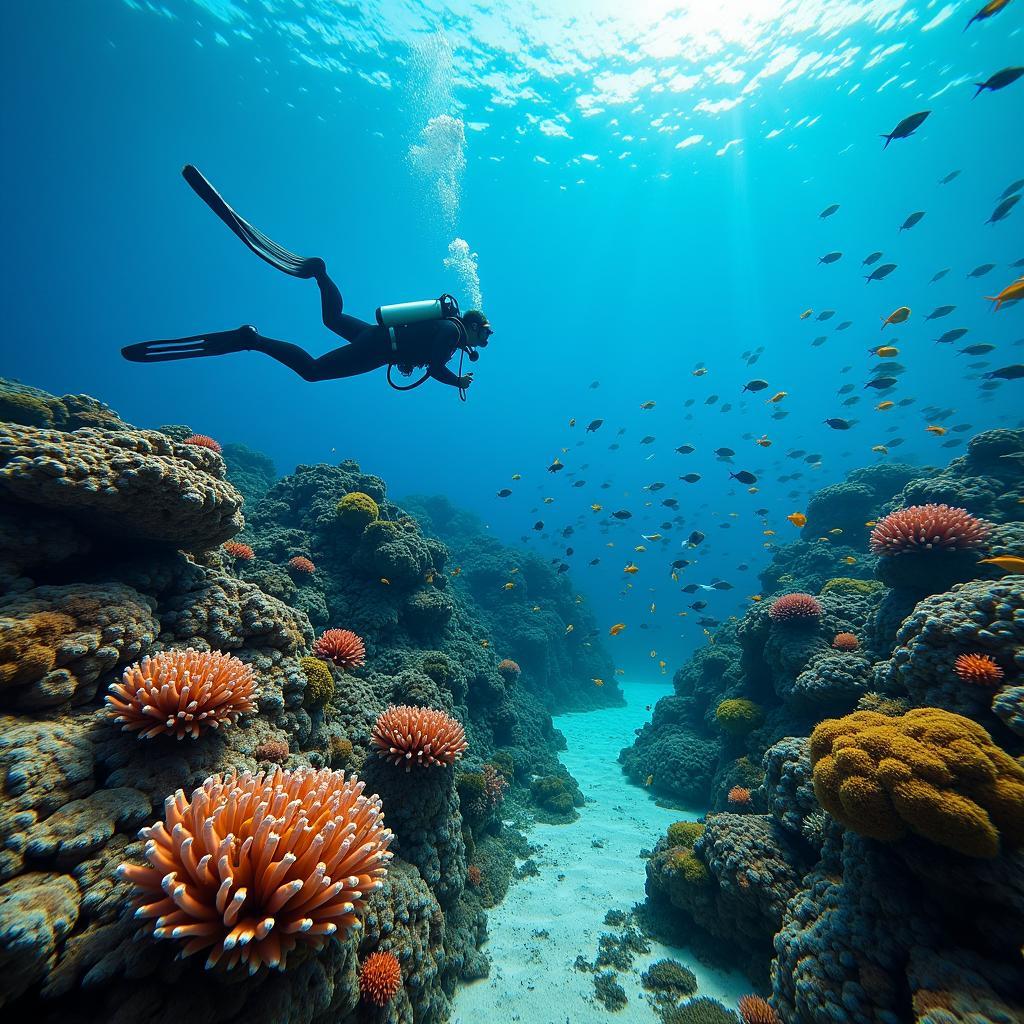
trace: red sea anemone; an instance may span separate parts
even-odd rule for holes
[[[515,681],[521,675],[521,669],[518,663],[510,659],[503,659],[497,666],[498,671],[501,676],[508,681]]]
[[[441,710],[401,705],[388,707],[377,719],[371,737],[379,755],[397,765],[404,765],[407,773],[413,765],[428,767],[436,765],[447,766],[453,764],[468,747],[462,724]]]
[[[365,646],[363,640],[352,631],[341,629],[328,629],[318,638],[313,649],[316,656],[330,660],[341,669],[350,670],[361,667],[366,662]]]
[[[207,448],[218,454],[222,451],[221,445],[214,439],[208,436],[199,434],[194,434],[183,439],[182,443]]]
[[[951,507],[944,504],[926,504],[898,510],[886,516],[875,525],[870,537],[870,549],[875,555],[894,556],[914,552],[933,550],[953,551],[974,549],[980,546],[989,535],[989,524],[973,516],[964,509]]]
[[[744,1024],[779,1024],[779,1018],[776,1012],[764,998],[754,995],[748,995],[740,998],[738,1005],[739,1013]]]
[[[279,768],[269,773],[213,775],[188,798],[181,789],[164,802],[164,820],[141,830],[148,865],[121,864],[116,874],[136,887],[139,904],[135,919],[155,919],[154,937],[179,941],[183,957],[209,949],[206,966],[244,964],[252,975],[263,966],[284,969],[287,955],[299,944],[318,950],[333,934],[345,939],[364,909],[367,896],[384,885],[392,833],[384,825],[379,796],[363,796],[364,783],[327,769],[300,768],[290,772]]]
[[[401,984],[401,970],[397,958],[390,952],[377,951],[369,955],[360,967],[359,982],[360,992],[363,998],[379,1007],[385,1006],[397,993]]]
[[[832,644],[834,649],[845,652],[852,652],[858,650],[860,643],[858,638],[855,634],[848,632],[841,632],[836,634]]]
[[[971,653],[959,655],[955,660],[954,669],[959,678],[965,682],[981,686],[996,686],[1001,682],[1004,676],[1004,671],[991,656],[982,654]]]
[[[751,800],[751,791],[747,788],[738,786],[734,786],[729,790],[727,798],[729,803],[738,806],[746,806],[750,804]]]
[[[237,560],[244,561],[251,561],[255,557],[254,552],[251,546],[245,543],[236,541],[228,541],[223,544],[223,549],[228,556]]]
[[[774,622],[781,623],[804,623],[818,620],[822,614],[822,608],[820,604],[813,596],[803,593],[794,593],[781,596],[773,602],[769,610],[769,615]]]
[[[109,712],[125,731],[137,731],[141,740],[164,734],[172,735],[180,740],[186,736],[196,739],[202,732],[235,722],[240,714],[254,711],[256,707],[252,669],[233,655],[187,649],[159,653],[127,668],[120,682],[111,684],[106,699]]]
[[[309,559],[303,556],[294,556],[289,561],[289,567],[296,572],[306,574],[313,574],[316,570],[314,563]]]

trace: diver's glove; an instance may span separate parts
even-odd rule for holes
[[[473,373],[471,373],[458,377],[458,387],[462,390],[466,390],[473,382]]]

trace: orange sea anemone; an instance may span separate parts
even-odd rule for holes
[[[441,710],[401,705],[388,707],[377,719],[371,737],[379,755],[396,765],[404,765],[407,772],[415,765],[425,767],[437,765],[448,766],[458,759],[468,747],[463,728],[459,722]]]
[[[500,675],[508,681],[515,681],[521,675],[521,669],[518,663],[511,659],[504,659],[498,663],[497,669]]]
[[[222,449],[220,443],[208,436],[199,434],[193,434],[183,439],[182,443],[207,448],[220,455]]]
[[[955,660],[954,669],[959,678],[965,682],[987,687],[999,685],[1004,676],[1004,671],[992,657],[987,655],[974,653],[960,654]]]
[[[229,654],[190,649],[157,653],[126,669],[121,680],[110,685],[106,700],[108,711],[124,731],[137,731],[140,739],[149,739],[161,734],[174,735],[179,741],[187,735],[194,739],[204,731],[235,723],[240,714],[256,711],[254,684],[251,667]]]
[[[794,593],[781,596],[772,603],[769,610],[769,616],[774,622],[783,623],[809,623],[818,620],[823,612],[820,604],[813,596],[803,593]]]
[[[303,556],[294,556],[289,561],[288,565],[293,571],[304,574],[313,574],[316,570],[314,563],[309,559]]]
[[[925,504],[895,511],[886,516],[876,524],[870,536],[870,549],[874,554],[888,557],[914,552],[937,550],[949,551],[974,549],[980,546],[989,534],[989,524],[973,516],[964,509],[940,504]]]
[[[751,791],[747,788],[738,786],[734,786],[728,791],[727,799],[729,803],[738,806],[748,806],[751,802]]]
[[[299,943],[318,949],[336,932],[346,937],[365,907],[365,898],[384,883],[392,834],[384,825],[379,796],[363,796],[364,783],[333,770],[304,768],[211,776],[187,798],[181,789],[164,802],[164,820],[141,830],[148,865],[121,864],[116,874],[136,887],[138,900],[137,919],[154,919],[154,937],[181,942],[183,957],[209,949],[206,967],[245,965],[251,974],[265,966],[284,969],[287,956]]]
[[[738,1007],[740,1016],[744,1024],[779,1024],[779,1018],[776,1012],[764,998],[754,995],[746,995],[739,1000]]]
[[[385,1006],[397,993],[402,982],[400,964],[392,952],[378,952],[371,953],[363,962],[359,974],[359,987],[363,998],[379,1007]]]
[[[845,652],[852,652],[858,650],[860,645],[858,637],[854,634],[850,632],[838,632],[834,639],[832,645],[834,649]]]
[[[242,561],[251,561],[255,556],[254,552],[251,546],[243,542],[235,541],[227,541],[222,545],[223,551],[230,557]]]
[[[328,629],[318,638],[313,649],[315,655],[330,660],[341,669],[350,670],[361,667],[366,661],[365,645],[362,639],[353,632],[343,629]]]

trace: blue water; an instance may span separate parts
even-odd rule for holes
[[[944,465],[978,429],[1019,423],[1021,381],[984,390],[965,344],[993,343],[987,370],[1023,359],[1024,306],[993,312],[985,299],[1022,274],[1024,208],[997,224],[985,224],[1004,188],[1024,176],[1024,80],[972,100],[973,84],[1022,59],[1024,4],[962,31],[977,2],[633,3],[336,3],[330,0],[42,0],[5,9],[3,206],[6,316],[3,373],[55,392],[90,392],[143,427],[172,422],[269,452],[283,473],[298,463],[351,458],[387,479],[392,495],[438,491],[483,515],[496,535],[564,560],[603,625],[628,624],[613,648],[622,665],[641,671],[663,659],[669,673],[703,637],[679,587],[723,577],[735,590],[705,595],[718,619],[743,608],[766,556],[764,529],[793,533],[783,516],[804,509],[808,493],[880,458]],[[250,324],[323,353],[337,340],[321,326],[315,285],[277,274],[247,252],[180,180],[183,163],[194,162],[241,212],[288,248],[325,258],[353,314],[369,318],[380,303],[473,291],[444,261],[455,238],[475,253],[484,307],[497,330],[465,403],[434,381],[409,395],[390,392],[382,376],[310,385],[258,353],[150,367],[121,361],[122,344]],[[863,389],[881,342],[897,345],[905,370],[891,398],[916,403],[876,412],[881,396]],[[933,111],[916,136],[882,148],[881,135],[910,113]],[[876,249],[899,268],[885,282],[865,284],[860,261]],[[914,311],[908,323],[880,331],[881,318],[905,304]],[[663,531],[662,498],[677,497],[681,520]],[[741,468],[758,475],[757,495],[728,478]],[[934,339],[955,326],[970,329],[961,343],[936,345]],[[785,455],[795,448],[822,455],[819,469]],[[846,408],[836,391],[849,381],[862,401]],[[677,557],[697,559],[674,581],[667,565]],[[679,544],[693,529],[708,536],[695,552]],[[831,431],[825,417],[857,419],[851,431]],[[743,396],[743,383],[764,377],[770,390]],[[956,311],[931,323],[923,317],[944,303]],[[897,230],[910,212],[926,214],[909,232]],[[730,465],[711,454],[722,445],[738,452]],[[633,518],[598,529],[617,508]],[[980,280],[966,274],[985,262],[996,266]],[[672,537],[666,545],[641,539],[655,531]],[[816,263],[828,251],[843,251],[838,263]],[[886,457],[871,449],[902,437]],[[754,366],[740,355],[764,348]],[[557,455],[567,469],[544,472]]]

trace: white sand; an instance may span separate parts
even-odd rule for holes
[[[687,813],[659,808],[647,791],[629,783],[617,762],[618,751],[634,740],[634,731],[650,717],[645,707],[671,691],[665,684],[622,684],[626,707],[556,717],[555,726],[565,734],[569,749],[560,756],[589,799],[576,824],[556,826],[538,824],[529,835],[531,843],[542,848],[535,858],[541,874],[514,883],[502,905],[489,911],[489,939],[484,948],[492,959],[491,977],[462,987],[456,994],[453,1017],[454,1024],[488,1024],[499,1021],[521,1021],[527,1024],[610,1024],[653,1024],[658,1020],[640,984],[640,974],[651,962],[669,956],[687,965],[698,977],[698,994],[718,998],[731,1007],[752,988],[741,974],[710,969],[696,962],[689,952],[651,942],[651,953],[636,957],[633,970],[617,975],[629,999],[626,1008],[611,1014],[594,997],[593,975],[573,969],[578,954],[593,963],[597,955],[599,934],[620,931],[602,923],[610,908],[627,911],[644,899],[645,861],[638,856],[641,848],[651,849],[672,821],[700,818],[700,810]],[[542,929],[549,933],[546,939],[533,935]],[[604,843],[600,849],[592,846],[593,839]]]

